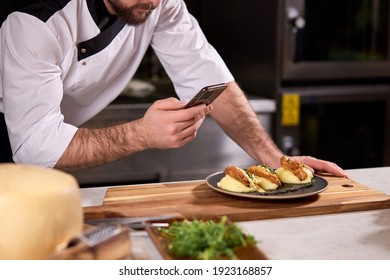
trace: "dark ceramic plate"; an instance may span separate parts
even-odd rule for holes
[[[218,172],[210,175],[206,178],[206,182],[209,187],[216,191],[235,196],[251,198],[260,199],[289,199],[305,197],[314,195],[322,192],[328,188],[328,182],[324,179],[315,175],[310,183],[302,184],[284,184],[276,190],[272,190],[264,192],[235,192],[227,190],[221,188],[216,184],[226,175],[222,172]]]

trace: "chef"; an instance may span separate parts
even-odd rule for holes
[[[277,148],[251,108],[245,96],[216,50],[208,43],[197,22],[188,12],[183,0],[25,0],[15,12],[11,13],[1,26],[0,65],[0,119],[8,135],[13,161],[69,171],[78,170],[108,163],[143,150],[177,148],[193,140],[206,115],[210,114],[226,133],[257,161],[274,168],[278,167],[282,152]],[[92,129],[79,127],[102,110],[115,99],[133,76],[149,46],[153,49],[173,83],[180,100],[172,97],[154,102],[141,119],[114,126]],[[228,87],[212,105],[200,105],[184,110],[185,103],[203,86],[227,82]],[[316,170],[327,171],[339,176],[346,176],[343,170],[333,163],[306,156],[295,158]],[[5,144],[0,151],[5,155]]]

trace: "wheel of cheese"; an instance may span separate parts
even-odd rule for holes
[[[15,164],[0,164],[0,259],[47,259],[56,251],[65,246],[69,240],[82,232],[83,222],[83,214],[79,186],[75,178],[68,174],[60,171],[34,166]]]

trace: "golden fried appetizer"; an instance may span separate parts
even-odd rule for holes
[[[302,163],[299,162],[291,158],[286,156],[282,156],[280,160],[281,166],[280,168],[276,170],[276,173],[280,180],[284,183],[290,183],[294,184],[299,183],[310,183],[313,176],[312,172]]]
[[[281,182],[279,178],[274,171],[269,168],[265,165],[256,165],[258,166],[253,166],[249,167],[247,171],[255,176],[255,177],[260,183],[260,187],[266,190],[274,190],[281,186]]]
[[[245,192],[264,191],[259,185],[259,181],[255,179],[253,175],[247,173],[244,169],[234,166],[227,166],[224,171],[225,175],[217,185],[222,188],[230,191],[239,192]]]

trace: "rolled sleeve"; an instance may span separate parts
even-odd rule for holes
[[[35,133],[23,142],[14,154],[14,161],[17,163],[24,163],[53,168],[66,149],[72,139],[78,128],[62,122],[59,124],[54,124],[38,128]]]

